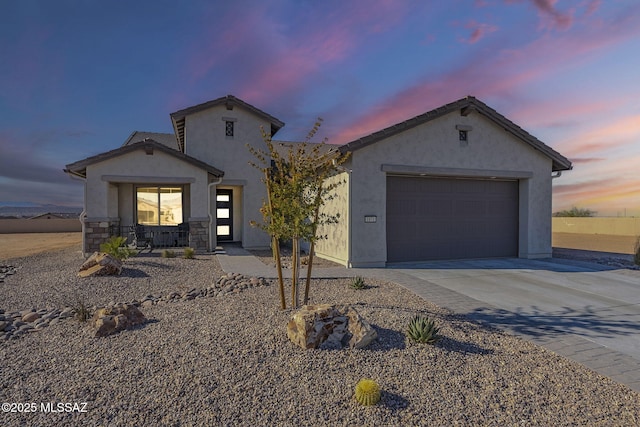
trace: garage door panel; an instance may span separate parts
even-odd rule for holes
[[[397,215],[412,216],[418,214],[417,205],[418,201],[414,199],[413,200],[399,199],[393,201],[390,205],[387,215]]]
[[[435,217],[439,216],[443,216],[447,217],[455,213],[455,209],[454,205],[451,200],[443,199],[426,200],[418,199],[417,202],[417,208],[419,212],[424,216]],[[417,199],[419,196],[419,192],[415,196]]]
[[[518,181],[506,181],[390,176],[387,180],[387,256],[389,262],[490,257],[517,256],[518,240]]]

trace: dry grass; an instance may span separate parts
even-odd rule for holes
[[[67,233],[28,233],[6,234],[0,234],[0,260],[22,257],[44,252],[54,251],[81,244],[82,240],[82,233],[78,232],[71,232]]]

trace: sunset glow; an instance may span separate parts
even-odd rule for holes
[[[64,165],[120,146],[133,131],[173,132],[168,114],[230,93],[287,123],[275,137],[284,140],[302,140],[318,116],[325,120],[320,134],[332,143],[345,143],[472,94],[574,162],[574,169],[555,179],[553,209],[588,208],[604,216],[640,216],[640,56],[640,2],[633,0],[480,0],[461,2],[370,0],[302,2],[292,0],[219,2],[185,2],[179,6],[165,1],[113,2],[34,1],[5,3],[0,18],[0,55],[11,60],[0,63],[0,203],[27,202],[82,206],[82,184],[61,172]]]

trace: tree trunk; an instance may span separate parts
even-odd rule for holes
[[[273,252],[276,264],[277,272],[278,276],[279,290],[281,305],[281,309],[284,310],[286,309],[286,304],[284,287],[283,278],[281,258],[279,247],[279,239],[273,235],[272,240]]]
[[[315,238],[310,245],[310,250],[308,259],[307,270],[304,299],[303,305],[307,305],[309,297],[310,285],[314,253]]]
[[[314,226],[313,231],[313,237],[311,240],[309,256],[307,267],[307,272],[305,288],[304,301],[305,306],[308,302],[313,262],[314,255],[315,249],[315,244],[317,229],[317,224],[319,219],[319,215],[321,196],[322,186],[320,186],[316,200],[316,208],[314,214],[314,218],[313,222]]]
[[[292,240],[293,251],[292,258],[292,297],[291,304],[293,308],[297,308],[299,304],[297,291],[299,280],[300,254],[299,238],[295,237]]]
[[[275,259],[278,276],[279,287],[280,293],[281,307],[283,310],[286,309],[286,303],[284,289],[284,284],[283,280],[281,259],[279,247],[279,239],[276,235],[272,235],[272,252]],[[268,171],[265,169],[265,180],[267,192],[269,214],[272,218],[273,214],[273,210],[271,196],[271,189],[270,182],[271,182]]]

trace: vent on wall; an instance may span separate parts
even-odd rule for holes
[[[455,127],[458,131],[459,139],[461,146],[465,146],[468,145],[468,133],[472,130],[472,126],[468,125],[456,125]]]

